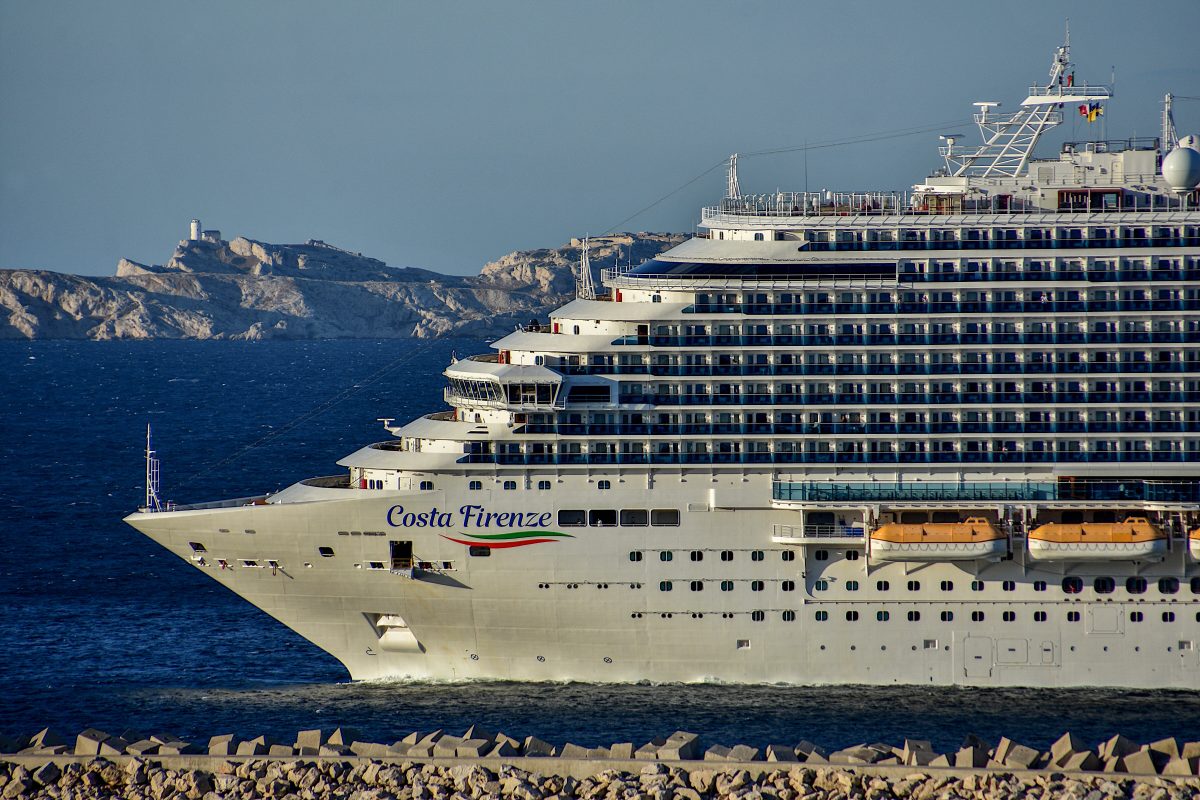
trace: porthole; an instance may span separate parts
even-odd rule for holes
[[[732,591],[734,587],[734,582],[730,580],[723,580],[720,585],[720,589],[725,592]]]
[[[763,591],[765,585],[763,581],[759,580],[755,580],[751,582],[751,587],[752,591]]]
[[[787,592],[794,591],[795,587],[795,582],[791,580],[784,580],[781,584],[781,590]]]
[[[815,611],[814,618],[815,620],[820,622],[827,621],[828,617],[828,612],[823,610]]]
[[[849,610],[845,612],[845,617],[846,621],[851,622],[857,621],[859,618],[859,612],[855,610]]]
[[[760,610],[758,611],[753,611],[751,615],[752,621],[759,622],[763,621],[765,618],[765,612]]]
[[[668,562],[673,560],[673,551],[662,551],[659,553],[660,561]]]
[[[751,552],[752,561],[759,562],[764,560],[765,555],[763,551],[759,550],[756,550]]]
[[[478,480],[471,480],[468,484],[468,489],[471,491],[477,491],[482,490],[482,482]]]
[[[638,551],[631,551],[629,554],[629,560],[632,562],[640,562],[643,560],[643,556],[642,552]]]
[[[795,620],[796,616],[795,612],[791,610],[787,610],[782,612],[782,620],[786,622],[791,622]]]
[[[790,562],[795,560],[795,552],[791,550],[785,550],[781,552],[781,559],[785,562]]]
[[[734,556],[733,551],[727,550],[721,551],[720,560],[723,562],[729,562],[733,560]]]
[[[1163,577],[1158,580],[1158,589],[1161,594],[1174,594],[1178,592],[1180,584],[1178,579],[1174,577]]]
[[[673,583],[670,581],[661,581],[659,587],[661,592],[667,592],[672,591],[673,587]]]
[[[695,580],[689,583],[691,591],[695,592],[699,592],[703,590],[703,581]]]
[[[1094,590],[1099,594],[1108,594],[1113,592],[1115,588],[1115,580],[1110,577],[1106,577],[1102,576],[1095,579],[1093,583]]]
[[[890,612],[886,610],[879,610],[876,615],[877,621],[888,621],[890,618]]]
[[[887,591],[890,589],[890,585],[889,581],[885,580],[878,580],[877,583],[877,591]]]
[[[829,554],[827,550],[819,549],[814,552],[814,559],[818,561],[823,561],[828,560]]]
[[[971,620],[974,622],[981,622],[985,620],[985,615],[983,611],[973,611],[971,614]]]

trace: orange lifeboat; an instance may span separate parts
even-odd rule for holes
[[[1144,517],[1130,517],[1119,523],[1091,523],[1077,524],[1047,523],[1036,528],[1028,534],[1028,546],[1030,557],[1035,560],[1103,561],[1110,560],[1142,560],[1160,558],[1166,553],[1168,543],[1166,534]]]
[[[1192,558],[1197,561],[1200,561],[1200,526],[1190,531],[1189,536],[1189,551]]]
[[[888,523],[871,532],[871,555],[879,561],[944,561],[1001,558],[1007,553],[1007,537],[983,517],[971,517],[962,522],[952,523],[922,523],[918,524]]]

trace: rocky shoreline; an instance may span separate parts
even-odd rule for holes
[[[362,741],[352,730],[300,731],[293,742],[283,744],[268,737],[215,736],[204,746],[167,735],[111,735],[89,728],[70,743],[46,729],[31,737],[0,738],[0,795],[4,798],[128,798],[132,800],[216,800],[220,798],[351,798],[358,800],[475,800],[504,797],[519,800],[644,800],[700,800],[735,797],[750,800],[831,800],[835,798],[939,800],[954,798],[1044,798],[1180,800],[1200,797],[1200,742],[1182,743],[1170,738],[1143,745],[1117,735],[1091,749],[1068,732],[1044,752],[1003,738],[994,745],[972,735],[952,753],[936,753],[927,741],[907,740],[900,746],[875,743],[828,751],[809,742],[764,747],[705,745],[696,734],[681,731],[639,746],[629,742],[591,749],[568,743],[557,747],[530,735],[520,740],[474,726],[459,737],[442,732],[414,732],[390,744]]]

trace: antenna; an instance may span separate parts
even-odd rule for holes
[[[592,278],[589,254],[590,240],[585,236],[582,247],[579,277],[577,284],[577,299],[592,300],[596,299],[595,287]]]
[[[1177,140],[1177,135],[1174,123],[1172,110],[1173,104],[1173,95],[1169,92],[1164,96],[1164,101],[1162,123],[1162,141],[1160,147],[1161,151],[1164,156],[1173,149]]]
[[[741,197],[740,188],[737,173],[737,167],[738,153],[733,153],[729,159],[727,177],[727,188],[726,197],[730,199],[737,199]]]
[[[146,433],[146,445],[145,456],[146,464],[145,487],[145,499],[144,510],[148,512],[162,511],[162,503],[159,496],[160,484],[160,462],[152,445],[152,435],[151,426],[148,422]]]

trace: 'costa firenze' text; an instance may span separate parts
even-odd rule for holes
[[[387,523],[394,527],[440,528],[463,527],[486,528],[490,527],[509,528],[545,528],[551,524],[552,512],[488,512],[483,506],[468,504],[460,507],[457,512],[440,510],[435,507],[427,511],[410,512],[400,505],[392,506],[387,513]]]

